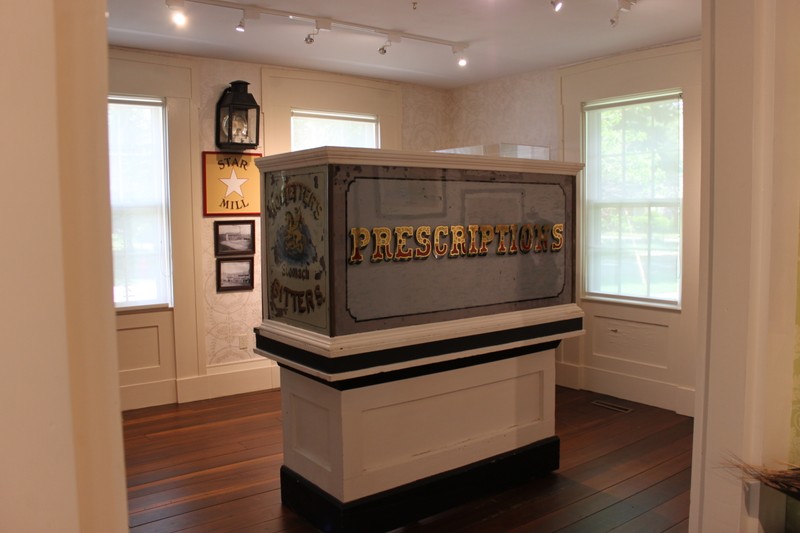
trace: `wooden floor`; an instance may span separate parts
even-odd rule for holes
[[[557,434],[561,439],[561,467],[557,472],[471,502],[398,530],[405,532],[499,531],[564,532],[676,532],[688,530],[692,419],[666,411],[588,392],[557,388]],[[313,532],[313,528],[280,503],[279,468],[283,462],[279,391],[269,391],[185,404],[142,409],[123,413],[129,504],[129,524],[133,532],[196,532],[261,531]],[[598,400],[633,409],[625,414],[593,403]]]

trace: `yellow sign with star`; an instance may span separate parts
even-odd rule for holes
[[[260,176],[254,160],[262,154],[244,153],[203,152],[203,170],[204,216],[256,216],[260,214]]]

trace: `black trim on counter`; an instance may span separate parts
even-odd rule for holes
[[[545,337],[581,330],[583,325],[582,317],[492,332],[422,343],[414,343],[412,339],[406,346],[366,352],[340,357],[327,357],[263,336],[258,328],[255,329],[257,348],[292,363],[329,375],[333,375],[423,359],[453,353]],[[527,347],[528,352],[532,347]]]

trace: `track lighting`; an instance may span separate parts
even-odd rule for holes
[[[389,47],[391,47],[393,43],[399,43],[403,37],[401,32],[392,31],[387,33],[387,39],[383,46],[378,49],[378,53],[381,55],[385,55]]]
[[[460,47],[459,52],[463,51],[466,45],[443,39],[414,34],[407,34],[399,31],[347,21],[328,18],[319,18],[307,13],[298,13],[264,7],[236,5],[232,0],[165,0],[165,4],[171,11],[173,20],[177,26],[183,26],[188,22],[183,10],[184,6],[187,2],[191,2],[228,9],[233,9],[244,13],[235,29],[239,32],[245,32],[248,20],[258,19],[262,15],[288,19],[294,23],[305,24],[313,23],[316,28],[305,36],[304,43],[313,44],[321,31],[341,29],[388,37],[385,43],[378,50],[379,54],[384,55],[392,45],[400,42],[404,38],[433,45],[453,47]],[[467,58],[460,54],[458,60],[459,65],[464,66]],[[417,9],[418,1],[412,1],[412,8]],[[551,0],[551,4],[560,3],[564,0]],[[633,3],[637,0],[626,0]]]
[[[550,1],[552,7],[555,12],[559,12],[562,9],[563,5],[563,1],[561,0],[551,0],[551,3]]]
[[[451,46],[454,55],[458,55],[457,63],[459,67],[465,67],[468,63],[466,56],[465,57],[464,52],[467,47],[467,45],[463,43],[458,43]]]
[[[314,37],[319,34],[322,29],[328,31],[332,29],[332,20],[324,18],[314,19],[315,25],[315,30],[308,34],[304,40],[306,44],[312,44],[316,41]]]
[[[610,24],[612,28],[616,27],[619,23],[621,13],[625,12],[629,12],[636,3],[637,0],[617,0],[618,7],[614,15],[610,19]]]
[[[184,8],[184,0],[166,0],[166,4],[168,8],[172,11],[171,20],[176,26],[181,27],[185,25],[187,21],[187,19],[183,10]]]
[[[247,8],[242,11],[242,17],[239,23],[235,28],[236,31],[241,32],[245,32],[246,28],[246,21],[251,20],[258,20],[260,17],[260,12],[256,9],[251,8]]]

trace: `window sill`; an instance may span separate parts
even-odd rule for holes
[[[143,313],[159,311],[165,311],[174,309],[168,304],[157,304],[153,305],[134,306],[117,308],[116,309],[116,315],[125,315]]]
[[[660,301],[617,297],[612,297],[596,295],[581,295],[580,300],[596,303],[642,307],[667,311],[679,312],[683,311],[679,303],[672,303]]]

